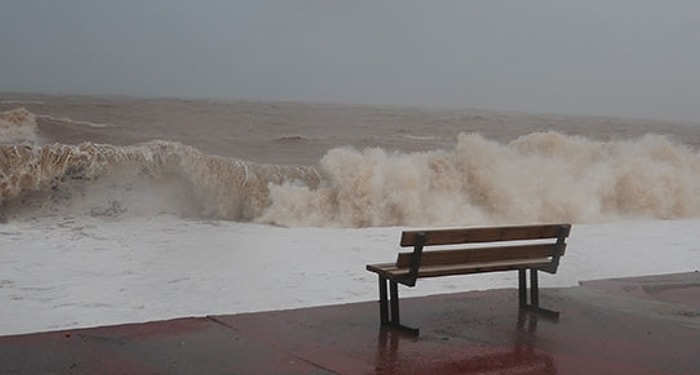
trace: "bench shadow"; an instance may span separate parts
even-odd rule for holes
[[[409,333],[387,327],[380,328],[375,361],[375,374],[409,374],[418,373],[447,375],[456,374],[511,373],[534,375],[554,375],[558,373],[552,357],[537,349],[537,331],[540,321],[553,321],[537,314],[524,310],[519,312],[512,334],[511,342],[495,347],[486,349],[482,346],[472,352],[461,347],[450,348],[450,342],[429,342]]]

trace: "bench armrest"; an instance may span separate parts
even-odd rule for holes
[[[424,246],[426,239],[426,232],[420,232],[416,234],[413,254],[411,259],[410,270],[406,280],[406,285],[411,287],[415,286],[418,274],[420,268],[422,255]]]

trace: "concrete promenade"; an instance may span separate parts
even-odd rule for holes
[[[535,315],[518,312],[516,289],[492,290],[402,299],[402,317],[405,324],[421,327],[420,337],[380,328],[378,321],[378,303],[372,302],[268,312],[188,318],[154,322],[0,337],[0,374],[403,374],[617,374],[700,374],[700,272],[584,282],[578,287],[541,290],[542,306],[561,312],[559,321],[544,320]]]

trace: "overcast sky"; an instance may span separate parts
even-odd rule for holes
[[[117,0],[0,0],[0,91],[15,91],[313,101],[498,109],[676,119],[700,121],[700,3],[696,0],[502,0],[419,0]]]

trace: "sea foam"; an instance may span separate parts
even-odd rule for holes
[[[0,146],[0,205],[5,217],[21,216],[28,210],[40,215],[58,211],[64,214],[120,214],[133,211],[145,214],[169,212],[200,217],[246,221],[254,220],[269,203],[268,185],[296,181],[310,187],[318,185],[319,177],[314,168],[267,165],[207,155],[192,147],[175,142],[155,141],[148,143],[123,147],[105,144],[83,143],[79,145],[52,144],[43,146],[23,145]],[[64,212],[78,208],[78,212]]]
[[[343,226],[354,227],[404,225],[415,226],[447,226],[491,223],[574,222],[594,222],[625,217],[648,217],[662,219],[682,218],[700,215],[700,157],[697,152],[662,136],[648,135],[636,140],[604,142],[552,132],[529,134],[504,145],[475,134],[460,134],[454,150],[419,153],[393,153],[380,149],[357,150],[352,148],[332,149],[321,161],[322,180],[318,189],[291,184],[275,185],[270,190],[272,203],[258,220],[291,226]]]
[[[37,131],[36,116],[24,108],[16,108],[16,109],[0,112],[0,144],[7,143],[32,142],[33,143],[37,142]]]

